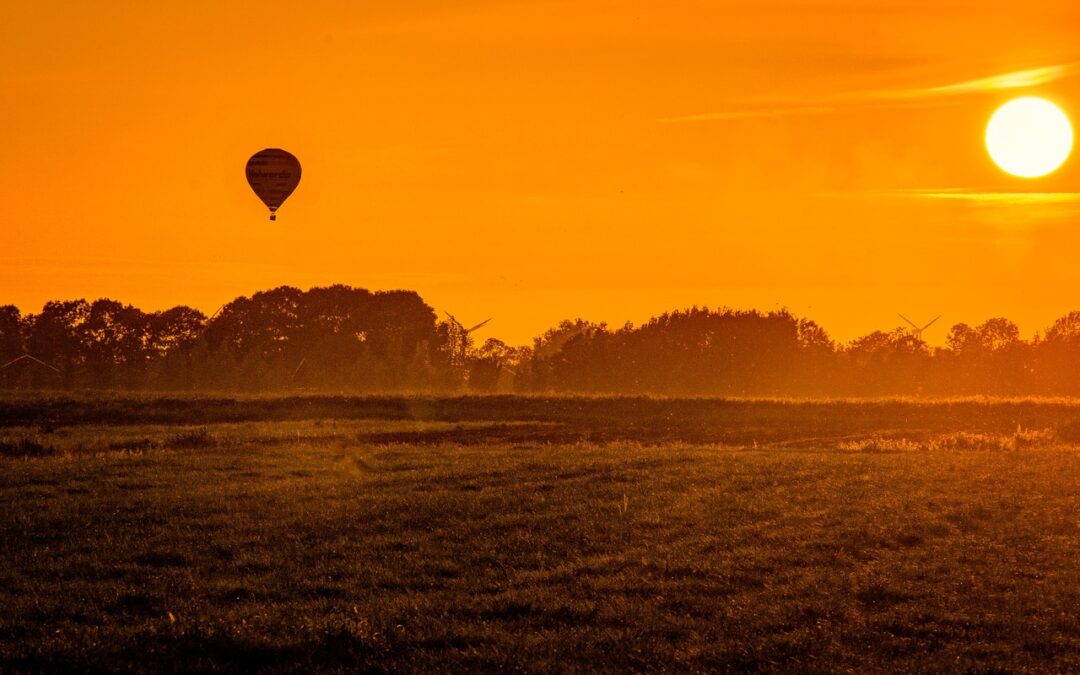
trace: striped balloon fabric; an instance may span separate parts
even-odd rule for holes
[[[260,150],[248,160],[246,167],[246,177],[252,189],[269,209],[271,213],[270,221],[276,220],[276,211],[293,192],[299,183],[301,176],[301,167],[297,158],[285,150],[274,148]]]

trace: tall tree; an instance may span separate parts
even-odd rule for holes
[[[85,299],[67,301],[49,301],[39,314],[33,315],[28,319],[30,325],[27,340],[27,346],[30,353],[59,369],[62,383],[66,387],[75,386],[85,361],[86,347],[85,342],[86,336],[82,329],[90,314],[90,306]],[[51,377],[42,372],[42,377],[36,381],[46,383],[52,381]]]

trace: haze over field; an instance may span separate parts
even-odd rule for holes
[[[50,1],[7,4],[0,20],[0,82],[8,102],[0,111],[6,146],[0,169],[0,284],[6,301],[35,312],[47,298],[116,296],[149,310],[190,302],[207,314],[235,296],[283,284],[417,289],[429,303],[463,317],[498,316],[500,338],[519,345],[570,315],[621,325],[694,303],[765,309],[783,306],[817,319],[843,341],[895,324],[895,312],[973,321],[1008,315],[1028,336],[1077,306],[1077,161],[1034,183],[1015,179],[994,167],[981,143],[992,110],[1014,95],[1049,96],[1075,117],[1080,91],[1077,4],[1069,1],[864,2],[856,0],[624,3],[595,0],[490,2],[307,3],[75,3]],[[272,226],[242,180],[245,159],[264,146],[289,148],[305,165],[304,182]]]

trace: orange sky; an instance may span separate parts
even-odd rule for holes
[[[1080,5],[1071,1],[801,0],[618,2],[596,0],[333,2],[6,1],[0,12],[0,125],[5,130],[0,171],[0,300],[34,312],[48,299],[109,296],[151,310],[186,302],[209,312],[236,296],[283,284],[305,287],[339,282],[374,289],[409,288],[468,323],[494,315],[489,334],[521,344],[563,318],[580,316],[617,325],[690,304],[768,309],[785,306],[819,321],[839,340],[898,325],[897,310],[918,320],[945,315],[927,339],[942,342],[948,325],[1004,314],[1030,334],[1080,304],[1080,156],[1045,180],[1010,179],[991,164],[982,145],[983,126],[994,108],[1015,95],[1051,97],[1080,123]],[[263,147],[284,147],[305,166],[301,185],[272,222],[243,179],[246,158]],[[986,79],[1022,71],[1021,78]]]

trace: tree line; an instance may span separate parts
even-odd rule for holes
[[[536,338],[531,346],[514,347],[494,338],[475,344],[472,334],[451,318],[443,320],[414,291],[368,291],[339,285],[303,290],[285,286],[232,300],[210,316],[184,305],[153,313],[110,299],[47,302],[40,312],[23,315],[15,306],[0,306],[0,387],[8,389],[95,389],[220,391],[314,390],[369,392],[527,392],[751,396],[1008,395],[1080,395],[1080,311],[1065,315],[1031,340],[1021,340],[1018,326],[1005,318],[994,318],[974,327],[960,322],[949,330],[945,347],[930,347],[918,334],[902,328],[874,332],[843,345],[833,340],[817,323],[784,310],[768,312],[697,308],[666,313],[641,325],[616,328],[580,319],[565,321]]]

